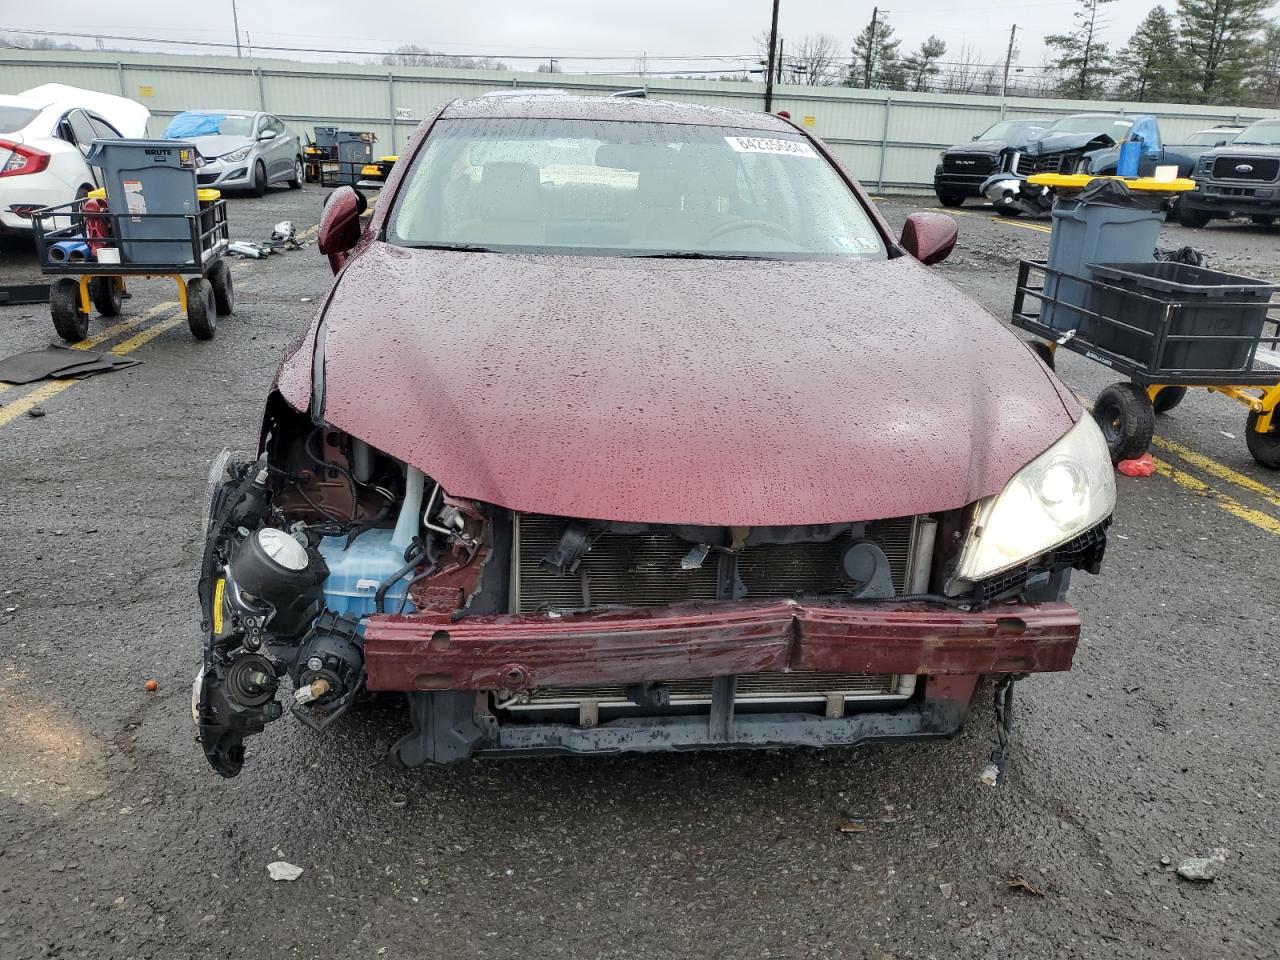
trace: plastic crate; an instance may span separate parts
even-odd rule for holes
[[[1091,339],[1097,346],[1159,370],[1247,370],[1252,349],[1261,335],[1272,293],[1280,289],[1280,285],[1176,262],[1089,264],[1091,277],[1115,289],[1090,287],[1089,310],[1153,334],[1151,338],[1114,324],[1097,324]],[[1162,331],[1165,337],[1190,336],[1240,339],[1165,342],[1159,356],[1154,356]],[[1168,330],[1161,331],[1168,316]]]

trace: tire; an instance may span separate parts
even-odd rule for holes
[[[1183,226],[1193,228],[1204,228],[1214,217],[1209,211],[1201,210],[1191,207],[1184,198],[1178,204],[1177,210],[1179,223]]]
[[[942,206],[950,208],[959,208],[963,206],[965,198],[963,195],[946,194],[941,192],[935,191],[938,199]]]
[[[288,182],[289,188],[295,190],[301,189],[305,178],[305,173],[301,158],[295,158],[292,178]]]
[[[1256,431],[1256,424],[1261,415],[1256,412],[1251,412],[1248,417],[1246,429],[1246,443],[1250,453],[1259,465],[1272,470],[1280,470],[1280,416],[1273,412],[1273,420],[1270,432],[1263,434]]]
[[[254,178],[252,190],[254,196],[260,198],[266,194],[268,185],[267,175],[264,164],[260,160],[255,163],[254,172]]]
[[[1056,370],[1055,355],[1049,344],[1043,341],[1034,340],[1027,342],[1028,347],[1052,370]]]
[[[62,340],[69,343],[76,343],[85,339],[88,333],[89,315],[81,308],[79,282],[73,278],[65,277],[58,280],[51,286],[49,296],[50,311],[55,329]]]
[[[1275,220],[1275,216],[1265,215],[1254,215],[1250,217],[1251,222],[1256,225],[1265,226],[1269,226],[1273,224]]]
[[[1158,391],[1152,403],[1154,413],[1159,414],[1167,413],[1179,405],[1187,394],[1187,386],[1165,386]]]
[[[225,317],[234,313],[235,298],[231,271],[226,261],[222,259],[217,259],[211,264],[208,273],[207,278],[212,288],[217,316]]]
[[[90,296],[98,313],[105,317],[115,317],[121,313],[123,300],[123,285],[120,279],[116,277],[93,277],[89,283],[89,290]]]
[[[1144,390],[1136,384],[1121,382],[1112,384],[1101,391],[1095,401],[1093,415],[1104,435],[1114,464],[1124,460],[1137,458],[1148,450],[1154,433],[1154,409]]]
[[[215,335],[217,314],[212,283],[202,277],[196,277],[187,282],[187,296],[188,306],[187,311],[188,325],[194,337],[199,340],[211,340]]]
[[[1023,212],[1021,208],[1004,205],[996,205],[995,209],[997,213],[1003,216],[1011,218],[1020,217]]]

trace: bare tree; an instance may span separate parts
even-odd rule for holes
[[[395,51],[380,58],[381,65],[466,69],[479,69],[504,70],[509,69],[505,63],[488,57],[477,58],[453,55],[427,49],[414,44],[399,46]]]
[[[975,91],[979,84],[983,65],[980,60],[980,53],[972,46],[965,44],[960,47],[953,60],[944,70],[937,84],[940,91],[954,93],[970,93]]]
[[[796,73],[798,82],[810,85],[833,85],[842,82],[844,72],[840,64],[841,44],[836,38],[828,34],[817,34],[804,36],[786,56],[786,69]]]

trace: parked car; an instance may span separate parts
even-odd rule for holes
[[[250,190],[257,196],[262,197],[271,183],[287,183],[292,190],[300,188],[304,180],[302,149],[298,136],[290,134],[278,118],[260,111],[198,110],[176,114],[162,134],[162,138],[187,141],[195,145],[205,162],[196,176],[199,186],[230,190]]]
[[[1247,127],[1228,145],[1209,150],[1200,157],[1193,174],[1197,189],[1182,196],[1178,207],[1179,220],[1185,226],[1202,227],[1214,219],[1247,216],[1256,224],[1271,224],[1280,214],[1280,118],[1258,120]]]
[[[1151,176],[1157,166],[1177,166],[1178,176],[1189,177],[1196,157],[1163,144],[1156,117],[1112,114],[1078,114],[1062,118],[1019,152],[1008,171],[994,174],[983,184],[982,191],[1000,213],[1010,216],[1047,214],[1052,207],[1053,193],[1049,188],[1027,184],[1025,179],[1035,173],[1114,175],[1117,171],[1121,145],[1138,140],[1142,145],[1138,172],[1139,176]]]
[[[199,593],[207,630],[192,704],[206,758],[225,777],[242,769],[245,739],[288,710],[315,729],[326,729],[364,690],[407,694],[412,727],[394,749],[406,765],[479,756],[841,744],[947,736],[961,727],[982,678],[1069,669],[1080,618],[1064,599],[1073,569],[1098,571],[1116,491],[1103,434],[1049,369],[989,313],[929,268],[953,249],[957,225],[941,213],[912,213],[898,239],[852,176],[805,129],[773,115],[650,100],[544,96],[451,102],[422,124],[364,226],[360,193],[348,185],[330,195],[317,240],[339,275],[316,320],[285,357],[266,402],[257,461],[216,463]]]
[[[11,96],[0,96],[0,231],[29,233],[32,228],[31,212],[41,208],[63,204],[82,198],[101,185],[97,171],[84,159],[94,139],[144,135],[150,113],[142,105],[122,98],[58,84],[48,84]]]
[[[1010,169],[1016,153],[1048,126],[1047,122],[1024,120],[1002,120],[989,127],[970,142],[953,146],[942,152],[934,177],[935,194],[943,205],[949,207],[961,207],[966,198],[982,198],[981,185],[995,172]]]
[[[1242,124],[1221,124],[1214,127],[1199,131],[1186,138],[1179,146],[1189,148],[1208,148],[1230,144],[1246,126]]]

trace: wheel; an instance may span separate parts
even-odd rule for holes
[[[1013,218],[1021,216],[1023,212],[1021,208],[1007,205],[996,205],[995,209],[997,213],[1003,216]]]
[[[288,182],[288,186],[293,190],[301,189],[305,176],[302,160],[296,157],[295,160],[292,178]]]
[[[265,167],[262,161],[257,161],[254,168],[254,176],[252,192],[257,197],[263,197],[266,193],[268,185],[267,177]]]
[[[1156,414],[1163,414],[1177,407],[1186,395],[1188,389],[1184,386],[1165,386],[1158,391],[1152,403],[1153,409]]]
[[[208,340],[214,338],[217,314],[213,286],[209,281],[201,277],[196,277],[187,282],[187,313],[189,329],[197,340]]]
[[[1207,225],[1213,218],[1212,214],[1208,211],[1192,208],[1184,197],[1177,205],[1179,223],[1183,226],[1195,228],[1201,228]]]
[[[1280,414],[1280,410],[1273,414],[1272,426],[1268,433],[1260,433],[1255,429],[1260,414],[1252,411],[1248,417],[1246,429],[1246,443],[1249,451],[1258,464],[1271,470],[1280,470]]]
[[[1250,217],[1251,222],[1257,225],[1268,226],[1272,225],[1275,221],[1275,217],[1270,215],[1254,215]]]
[[[49,299],[51,314],[56,332],[65,342],[74,343],[84,340],[88,334],[89,314],[81,308],[79,281],[65,277],[56,281],[50,288]]]
[[[1148,450],[1154,431],[1154,409],[1144,390],[1136,384],[1121,382],[1112,384],[1101,391],[1095,401],[1093,415],[1100,427],[1107,442],[1113,463],[1138,457]]]
[[[121,313],[123,297],[123,285],[119,277],[93,277],[89,283],[89,293],[96,309],[101,316],[108,317],[115,317]]]
[[[1028,346],[1051,370],[1056,369],[1054,352],[1048,344],[1042,341],[1036,340],[1026,342]]]
[[[963,195],[949,194],[936,191],[936,195],[939,201],[944,207],[953,208],[958,208],[963,206],[965,199]]]
[[[227,262],[222,259],[217,259],[210,266],[207,278],[212,287],[217,316],[230,316],[234,311],[234,290],[231,272]]]

